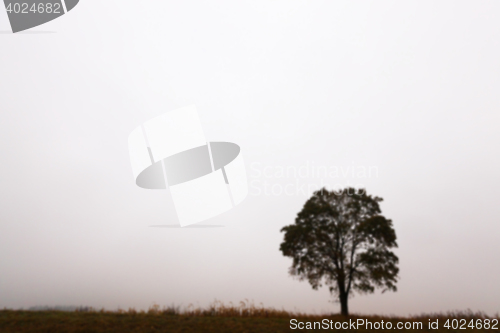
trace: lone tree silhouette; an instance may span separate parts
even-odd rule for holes
[[[298,214],[295,223],[280,229],[284,233],[284,240],[280,247],[283,255],[294,259],[289,271],[292,276],[296,276],[303,280],[308,280],[315,291],[324,284],[328,286],[331,294],[341,302],[341,315],[348,315],[348,298],[355,291],[362,294],[374,292],[375,288],[383,288],[383,292],[396,290],[397,275],[400,270],[397,266],[399,259],[389,248],[397,247],[395,231],[392,226],[392,222],[381,215],[379,203],[384,199],[367,195],[364,190],[356,192],[355,188],[348,188],[338,193],[324,189],[315,192]]]

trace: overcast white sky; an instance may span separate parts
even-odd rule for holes
[[[499,263],[500,133],[500,1],[179,1],[83,0],[67,15],[24,33],[12,35],[5,11],[0,10],[0,264],[0,307],[16,308],[40,305],[85,305],[110,309],[170,304],[204,306],[215,299],[235,303],[247,298],[268,306],[306,311],[339,311],[325,288],[314,292],[308,284],[287,276],[291,260],[280,253],[281,227],[293,223],[308,194],[276,195],[279,189],[327,183],[365,185],[369,193],[383,197],[382,212],[394,222],[399,242],[400,273],[399,292],[353,297],[349,309],[356,313],[409,314],[470,308],[493,314],[500,311]],[[135,185],[128,157],[127,136],[139,124],[162,113],[196,103],[207,140],[235,142],[241,146],[251,184],[250,195],[239,207],[203,223],[224,228],[155,228],[149,226],[178,223],[169,191],[144,190]],[[338,177],[270,177],[269,172],[284,167],[302,169],[309,165],[357,169],[374,165],[378,173],[366,178],[349,173]],[[265,194],[265,186],[274,186],[275,193]]]

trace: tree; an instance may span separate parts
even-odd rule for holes
[[[361,294],[374,292],[375,288],[383,288],[382,292],[397,290],[396,286],[398,271],[398,258],[390,249],[397,246],[396,234],[391,221],[382,216],[379,203],[384,199],[367,195],[364,190],[357,191],[353,188],[348,188],[338,192],[327,190],[323,188],[312,195],[298,214],[294,223],[281,229],[284,233],[284,240],[280,247],[284,256],[293,258],[293,263],[289,271],[292,276],[297,276],[301,280],[307,280],[315,291],[324,284],[329,286],[330,293],[338,299],[341,305],[341,315],[348,315],[348,298],[355,291]]]

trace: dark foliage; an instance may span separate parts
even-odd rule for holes
[[[289,273],[309,282],[315,290],[323,284],[328,286],[331,293],[337,297],[341,304],[341,314],[348,315],[348,297],[355,291],[362,293],[372,293],[377,288],[381,288],[385,291],[397,291],[398,257],[389,249],[397,247],[395,231],[390,220],[381,215],[379,204],[381,198],[367,195],[365,191],[357,191],[351,187],[340,192],[335,192],[324,189],[315,192],[298,214],[294,224],[284,227],[281,231],[285,233],[280,249],[284,255],[294,259]]]

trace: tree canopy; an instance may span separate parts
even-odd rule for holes
[[[377,287],[384,291],[397,291],[396,285],[398,272],[398,257],[389,249],[397,247],[396,234],[391,221],[382,215],[379,204],[383,199],[369,195],[363,190],[348,188],[338,192],[323,189],[313,193],[297,216],[294,223],[281,229],[284,234],[284,240],[279,248],[284,256],[293,258],[290,274],[310,283],[314,290],[324,285],[328,286],[331,293],[340,301],[342,315],[348,315],[348,298],[355,291],[359,293],[372,293]]]

